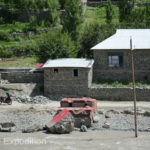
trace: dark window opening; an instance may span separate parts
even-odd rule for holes
[[[148,80],[148,76],[144,76],[144,78],[147,82]]]
[[[111,52],[113,53],[109,53],[108,56],[108,66],[111,68],[115,68],[124,66],[123,65],[123,54],[118,52]]]
[[[54,73],[58,73],[58,69],[55,68],[54,71]]]
[[[74,69],[74,77],[78,77],[78,69]]]

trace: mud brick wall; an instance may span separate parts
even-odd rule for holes
[[[88,92],[88,87],[92,86],[91,85],[92,74],[92,70],[88,68],[57,68],[58,70],[58,72],[54,72],[54,69],[56,68],[45,68],[44,71],[44,92],[46,96],[51,95],[63,95],[61,94],[68,95],[81,95],[86,96]],[[78,77],[76,77],[73,75],[73,71],[74,69],[78,69]]]
[[[130,51],[128,50],[106,50],[94,50],[94,60],[95,58],[93,73],[93,78],[94,82],[97,82],[99,80],[120,80],[131,81],[131,60]],[[140,82],[141,81],[146,82],[150,82],[150,50],[135,50],[134,54],[135,70],[135,79]],[[108,67],[108,53],[110,53],[111,52],[121,52],[123,55],[123,67],[113,68]]]
[[[89,97],[95,98],[99,100],[111,100],[128,101],[133,101],[132,90],[132,88],[105,88],[91,87],[93,88],[89,88]],[[140,88],[136,88],[136,91],[137,101],[150,101],[150,87],[144,87]]]

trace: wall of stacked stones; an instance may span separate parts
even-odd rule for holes
[[[87,68],[77,68],[78,69],[78,77],[74,77],[73,72],[74,69],[77,69],[75,68],[58,68],[58,73],[54,73],[54,68],[46,68],[48,69],[44,69],[44,91],[45,95],[55,95],[53,94],[60,95],[62,94],[67,95],[81,95],[86,96],[88,92],[88,88],[90,85],[89,81],[91,81],[87,78],[91,78],[92,74],[90,70]]]
[[[42,84],[44,83],[44,79],[43,79],[44,77],[43,72],[42,70],[34,71],[29,71],[32,69],[0,69],[1,79],[2,80],[6,80],[10,83],[38,83]]]
[[[110,50],[105,51],[101,50],[95,50],[94,53],[94,59],[95,59],[93,71],[93,79],[95,82],[99,80],[120,80],[131,81],[131,76],[132,78],[131,71],[131,60],[130,51],[124,50],[118,51],[120,50],[116,50],[113,52],[122,52],[123,56],[123,66],[118,68],[109,68],[108,65],[108,53],[114,51]],[[135,70],[135,79],[138,81],[149,82],[150,80],[150,50],[135,50],[134,54]]]
[[[105,88],[91,87],[93,88],[89,88],[89,95],[87,96],[98,99],[99,100],[113,100],[117,101],[115,100],[122,101],[132,101],[133,99],[132,92],[132,88]],[[136,91],[137,101],[150,101],[150,87],[143,87],[139,88],[136,88]]]

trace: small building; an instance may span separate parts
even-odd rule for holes
[[[63,58],[65,59],[61,59],[49,60],[45,63],[43,67],[44,71],[44,93],[46,96],[53,95],[83,95],[81,96],[87,95],[88,91],[88,89],[91,85],[92,82],[93,66],[94,61],[93,60],[85,59]]]
[[[93,71],[94,69],[93,75],[94,81],[107,80],[131,80],[131,67],[130,46],[130,38],[132,38],[134,52],[135,72],[135,77],[137,81],[141,81],[148,82],[150,81],[150,29],[118,29],[115,34],[110,37],[92,48],[94,52],[94,66]]]

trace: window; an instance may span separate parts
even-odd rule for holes
[[[54,73],[58,73],[58,69],[56,67],[54,70]]]
[[[115,68],[124,66],[123,65],[123,53],[115,52],[111,52],[113,53],[109,53],[108,56],[108,66],[111,68]]]
[[[74,77],[78,77],[78,69],[74,69],[73,72]]]

